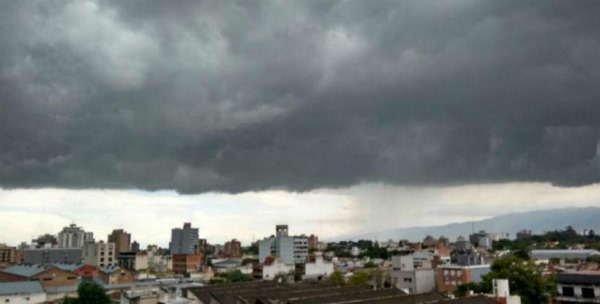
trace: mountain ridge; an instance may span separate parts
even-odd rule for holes
[[[453,241],[459,236],[466,237],[474,231],[484,230],[489,233],[508,234],[510,239],[514,239],[517,232],[523,229],[531,230],[535,234],[540,234],[546,231],[558,230],[563,229],[570,225],[580,233],[585,229],[592,229],[600,232],[600,207],[585,207],[535,210],[533,211],[505,214],[477,221],[460,222],[441,225],[423,226],[389,229],[357,235],[334,238],[336,241],[366,239],[384,241],[390,239],[396,240],[405,239],[412,241],[422,240],[425,236],[430,235],[437,237],[442,235]]]

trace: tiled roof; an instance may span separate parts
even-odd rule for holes
[[[7,295],[24,294],[43,293],[44,291],[39,281],[25,281],[23,282],[18,282],[0,283],[0,295]]]

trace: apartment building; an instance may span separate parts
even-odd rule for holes
[[[115,245],[115,250],[117,254],[125,252],[129,252],[131,249],[131,234],[126,232],[124,229],[114,229],[111,234],[109,234],[107,239],[109,243],[114,243]]]
[[[63,248],[83,248],[86,242],[93,242],[94,240],[92,232],[88,232],[84,231],[81,227],[76,226],[76,224],[72,224],[69,226],[63,228],[61,232],[58,233],[58,247]]]
[[[172,228],[171,241],[169,244],[170,253],[173,255],[178,254],[193,254],[199,251],[199,229],[191,227],[191,223],[184,223],[183,228]]]
[[[305,236],[298,236],[290,237],[288,234],[288,225],[276,225],[276,234],[274,237],[266,238],[260,241],[259,242],[259,261],[264,262],[267,257],[278,257],[282,259],[285,264],[294,264],[305,263],[308,255],[308,238]]]
[[[445,265],[437,267],[437,282],[438,292],[453,292],[457,290],[459,285],[473,282],[478,283],[482,281],[482,276],[486,274],[490,271],[490,264],[486,265],[472,265],[468,266],[452,265]]]
[[[98,267],[109,267],[114,266],[119,264],[116,258],[116,247],[115,243],[110,242],[106,243],[102,241],[98,242],[90,242],[86,243],[83,249],[83,259],[84,263]]]

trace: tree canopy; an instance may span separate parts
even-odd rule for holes
[[[555,283],[551,278],[545,278],[542,274],[542,268],[531,261],[523,259],[515,255],[508,255],[494,261],[488,274],[484,275],[482,282],[478,284],[472,283],[459,286],[458,292],[454,293],[458,296],[464,296],[467,290],[471,290],[477,293],[493,293],[492,283],[494,279],[509,279],[509,287],[512,294],[516,294],[520,296],[523,304],[530,304],[547,303],[548,295],[554,293],[556,288]]]
[[[112,302],[110,298],[102,286],[92,281],[85,280],[79,284],[77,291],[79,297],[75,299],[73,298],[65,297],[62,303],[65,304],[87,304],[91,303],[98,304],[111,304]]]

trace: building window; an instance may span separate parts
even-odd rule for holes
[[[585,288],[585,287],[581,289],[582,291],[582,297],[585,298],[595,298],[595,293],[593,288]]]
[[[563,296],[568,297],[573,297],[574,295],[574,289],[573,287],[569,287],[563,286],[562,290]]]

